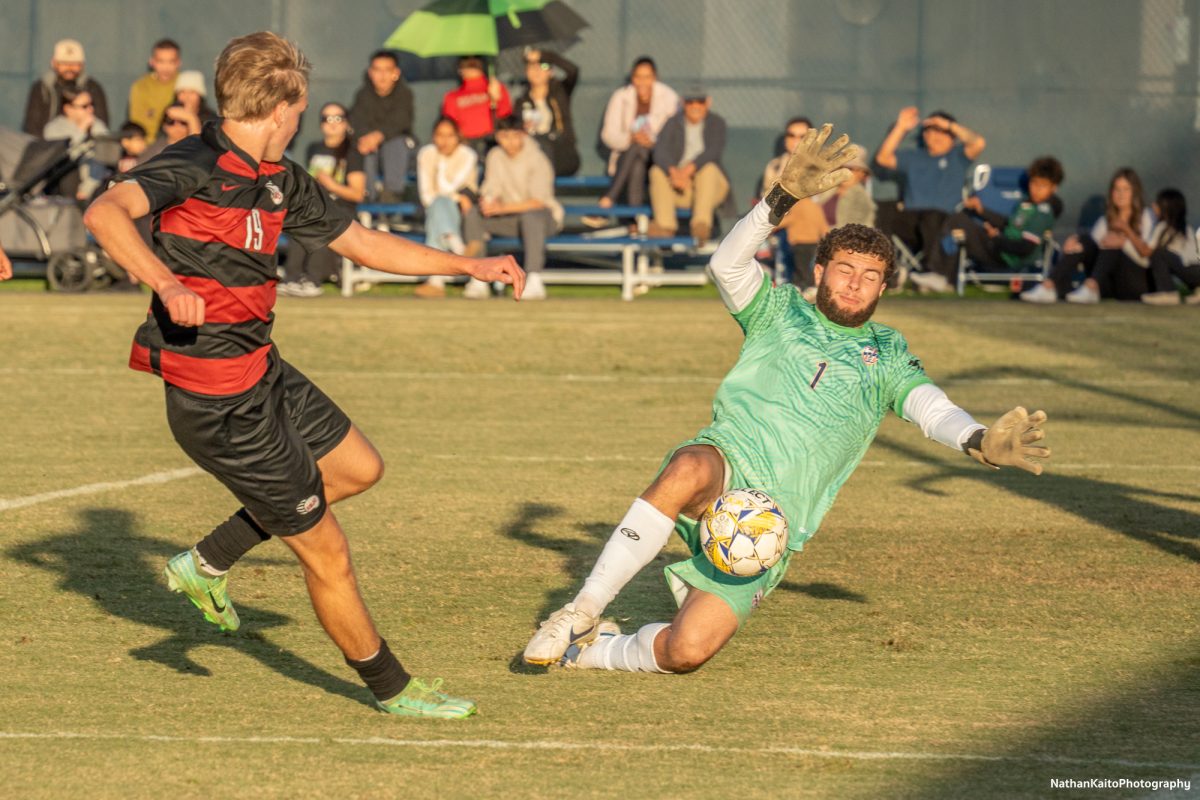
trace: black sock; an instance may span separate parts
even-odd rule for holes
[[[407,685],[411,678],[391,651],[386,641],[381,638],[379,652],[367,661],[355,661],[346,657],[347,664],[354,668],[379,701],[389,700],[399,694]]]
[[[214,569],[223,572],[231,568],[236,561],[254,547],[272,536],[262,529],[244,507],[217,527],[196,545],[196,549],[205,563]]]

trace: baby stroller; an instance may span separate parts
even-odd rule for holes
[[[125,273],[89,238],[83,224],[82,211],[69,190],[81,161],[90,157],[102,163],[115,163],[120,154],[120,143],[114,140],[86,140],[74,145],[66,141],[45,142],[9,129],[0,128],[0,242],[11,258],[44,262],[49,286],[58,291],[81,292],[91,288],[101,288],[125,277]],[[60,186],[72,196],[62,197],[49,193]]]

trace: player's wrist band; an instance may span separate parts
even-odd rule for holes
[[[962,445],[963,452],[987,465],[994,467],[996,466],[987,460],[983,455],[982,444],[987,429],[976,429]]]
[[[770,218],[773,224],[778,224],[797,202],[799,198],[794,196],[785,190],[780,182],[776,182],[764,198],[764,202],[771,210]]]

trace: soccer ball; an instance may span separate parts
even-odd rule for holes
[[[778,562],[786,550],[788,538],[788,526],[784,514],[770,496],[760,490],[750,489],[733,489],[718,497],[705,512],[700,521],[699,532],[702,551],[711,563],[721,571],[734,576],[749,577],[760,575]]]

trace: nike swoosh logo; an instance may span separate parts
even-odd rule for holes
[[[232,185],[222,184],[221,187],[222,191],[228,191],[239,188],[239,185],[236,184]]]
[[[569,646],[575,644],[575,643],[591,634],[595,629],[596,625],[594,625],[577,634],[573,628],[570,635]]]
[[[221,612],[225,611],[225,606],[217,602],[211,591],[208,591],[208,595],[216,611]]]

